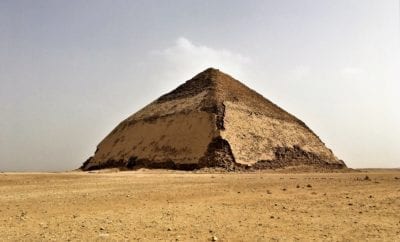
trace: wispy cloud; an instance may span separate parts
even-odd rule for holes
[[[239,78],[244,74],[247,65],[251,62],[250,58],[226,49],[219,49],[200,44],[196,44],[184,37],[179,37],[173,45],[162,50],[156,50],[151,52],[151,57],[162,66],[158,69],[165,74],[169,78],[177,79],[182,81],[183,80],[191,77],[195,74],[209,67],[213,67],[221,70]]]

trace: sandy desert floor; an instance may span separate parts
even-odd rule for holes
[[[0,173],[0,240],[132,240],[151,241],[155,240],[180,241],[209,241],[215,239],[226,241],[314,240],[387,241],[400,241],[400,170],[373,170],[348,173],[318,173],[298,174],[264,173],[203,174],[188,172],[144,170],[132,172],[96,173],[77,172],[63,173]],[[367,175],[370,179],[364,180]]]

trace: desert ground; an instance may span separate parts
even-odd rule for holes
[[[243,173],[211,173],[153,170],[140,170],[136,171],[111,172],[19,173],[0,173],[0,241],[32,240],[36,241],[59,240],[129,240],[152,241],[156,240],[179,241],[272,241],[318,240],[339,241],[400,241],[400,170],[360,170],[347,173],[271,173],[265,172]]]

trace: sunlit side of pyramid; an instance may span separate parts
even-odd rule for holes
[[[183,169],[188,170],[206,167],[221,167],[229,170],[246,168],[265,169],[272,169],[299,166],[308,166],[327,169],[346,168],[344,162],[336,158],[332,152],[304,123],[232,77],[216,69],[209,68],[169,93],[162,96],[122,122],[99,144],[93,157],[89,158],[82,166],[82,170],[88,170],[114,167],[131,169],[137,167]]]

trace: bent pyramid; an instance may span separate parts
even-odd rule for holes
[[[188,170],[205,167],[222,167],[230,170],[240,168],[266,168],[271,169],[295,166],[311,166],[319,168],[346,168],[344,162],[336,158],[332,152],[304,123],[232,77],[216,69],[209,68],[169,93],[162,96],[122,122],[99,144],[93,157],[89,158],[82,166],[83,170],[117,167],[122,168],[133,168],[138,167],[184,169]]]

